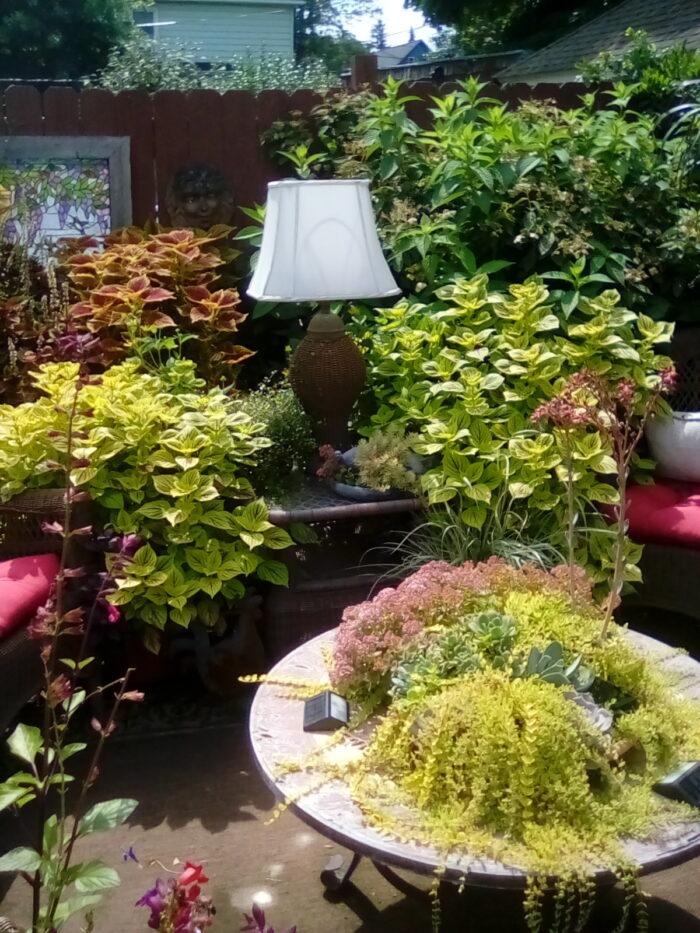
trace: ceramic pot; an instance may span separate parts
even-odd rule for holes
[[[646,425],[646,435],[652,457],[657,463],[658,474],[666,478],[690,482],[700,482],[700,412],[673,412],[671,417],[652,416]]]
[[[391,489],[383,491],[373,489],[363,486],[357,486],[340,482],[333,481],[331,485],[335,493],[344,498],[359,502],[375,502],[388,500],[405,497],[406,494],[402,491]]]

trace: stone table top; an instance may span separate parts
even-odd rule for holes
[[[328,781],[317,788],[318,777],[307,766],[309,755],[333,742],[329,733],[306,733],[302,730],[304,700],[285,694],[285,688],[265,682],[257,691],[250,713],[250,733],[254,754],[264,779],[278,798],[291,800],[290,809],[309,825],[336,843],[385,865],[406,869],[425,875],[433,875],[437,867],[446,866],[446,880],[465,880],[469,884],[507,888],[520,888],[526,885],[527,872],[524,868],[485,858],[481,859],[462,854],[445,858],[435,848],[415,842],[404,842],[367,824],[359,808],[352,800],[347,785],[341,780]],[[641,866],[642,875],[684,862],[700,853],[700,814],[697,820],[675,823],[647,840],[623,839],[625,853]],[[299,679],[321,684],[329,681],[325,658],[332,648],[336,629],[310,640],[293,651],[274,666],[269,676],[282,680],[286,678]],[[661,668],[675,673],[679,693],[700,703],[700,664],[672,648],[641,634],[631,632],[627,634],[644,653],[653,657]],[[335,756],[359,754],[366,739],[360,728],[326,754]],[[612,883],[615,879],[611,872],[599,869],[593,873],[597,884]],[[280,763],[299,763],[302,769],[279,775]]]

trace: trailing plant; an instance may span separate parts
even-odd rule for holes
[[[85,244],[81,242],[73,253],[67,245],[62,258],[75,300],[70,309],[71,322],[78,331],[97,336],[103,365],[137,354],[149,365],[149,339],[170,328],[198,338],[186,343],[184,351],[196,360],[199,375],[211,386],[232,382],[232,367],[250,357],[252,352],[232,342],[231,336],[246,316],[239,311],[240,298],[235,288],[217,288],[223,265],[237,254],[225,242],[231,228],[220,226],[206,233],[182,230],[150,234],[136,228],[119,230],[105,238],[105,247],[100,253],[93,248],[82,252]]]
[[[80,408],[73,425],[78,441],[70,482],[90,494],[104,522],[117,533],[138,535],[143,543],[129,564],[121,569],[116,590],[109,598],[135,624],[145,627],[148,645],[157,648],[160,632],[169,620],[184,627],[196,619],[210,629],[222,625],[225,610],[243,595],[245,578],[253,574],[262,580],[285,585],[287,569],[269,553],[292,544],[289,534],[267,522],[267,510],[242,472],[270,442],[259,434],[262,428],[237,408],[224,391],[213,388],[204,394],[192,361],[174,361],[160,374],[143,374],[134,360],[110,368],[97,383],[83,386],[78,394]],[[41,398],[14,408],[0,406],[0,496],[6,499],[26,489],[54,485],[64,449],[65,408],[78,379],[78,364],[44,364],[34,378]]]
[[[31,921],[22,927],[34,933],[55,933],[75,914],[89,911],[101,898],[102,891],[120,883],[115,869],[97,859],[76,861],[75,845],[92,833],[114,829],[128,819],[138,803],[132,799],[115,799],[87,805],[96,783],[104,745],[115,728],[116,711],[123,702],[142,700],[143,694],[127,689],[128,674],[88,694],[82,681],[83,671],[95,660],[85,654],[100,605],[115,586],[114,578],[106,574],[91,606],[80,607],[69,585],[86,574],[85,568],[71,565],[69,558],[76,537],[91,534],[91,527],[75,527],[73,506],[87,497],[74,480],[75,471],[80,469],[80,426],[92,417],[83,395],[93,381],[83,373],[74,373],[70,388],[54,410],[57,468],[64,478],[65,510],[63,521],[44,529],[49,533],[62,535],[63,544],[57,577],[46,605],[39,610],[29,629],[29,636],[40,641],[43,678],[41,727],[18,724],[7,741],[10,752],[22,762],[22,768],[0,785],[0,810],[30,805],[37,824],[31,845],[13,849],[0,857],[0,872],[17,872],[32,889]],[[72,741],[71,724],[77,713],[98,695],[107,700],[108,711],[104,719],[91,718],[96,742]],[[133,550],[131,541],[123,540],[113,563],[114,571],[129,564]],[[86,753],[79,781],[71,771],[74,756]],[[78,789],[68,797],[72,786]]]
[[[612,92],[610,106],[598,110],[595,94],[583,96],[581,107],[564,111],[547,102],[529,101],[514,109],[482,94],[483,85],[471,78],[456,91],[433,99],[424,127],[413,118],[416,99],[390,78],[380,92],[338,104],[338,130],[327,113],[336,106],[334,97],[323,102],[324,112],[312,111],[308,119],[295,116],[287,132],[276,124],[270,143],[271,150],[292,153],[300,144],[308,148],[303,170],[313,174],[370,177],[379,227],[391,265],[406,293],[429,293],[457,276],[472,276],[479,270],[517,283],[532,272],[561,274],[567,296],[560,313],[570,313],[576,307],[576,290],[568,280],[573,263],[585,263],[584,297],[593,297],[597,284],[608,282],[622,291],[624,304],[673,319],[697,320],[699,307],[696,274],[696,243],[678,223],[682,213],[698,206],[696,181],[678,178],[677,155],[683,143],[659,134],[654,117],[631,110],[629,89],[623,85]],[[361,116],[354,127],[340,116],[358,109]]]
[[[546,541],[566,554],[568,497],[561,481],[572,458],[575,476],[577,514],[591,513],[587,526],[605,528],[604,520],[595,514],[590,503],[618,503],[618,491],[606,479],[617,471],[610,436],[599,428],[573,437],[571,451],[562,445],[556,432],[533,427],[531,417],[539,406],[558,395],[568,377],[585,365],[615,386],[623,381],[633,389],[633,401],[627,413],[629,431],[637,430],[647,405],[656,397],[662,371],[670,365],[668,358],[657,355],[656,347],[670,339],[673,325],[660,323],[622,308],[618,293],[607,290],[594,299],[582,298],[577,310],[567,321],[556,315],[548,290],[536,279],[497,292],[482,275],[441,288],[431,305],[402,300],[393,308],[376,310],[373,315],[357,316],[352,329],[363,347],[369,370],[368,388],[358,426],[365,435],[394,423],[420,436],[412,445],[415,452],[433,458],[434,465],[421,477],[421,486],[431,505],[448,503],[464,524],[477,530],[487,526],[506,489],[508,501],[498,506],[509,527],[525,527],[534,521],[535,540]],[[598,583],[606,582],[610,565],[610,535],[590,533],[577,535],[575,560],[589,569]],[[625,564],[633,565],[640,552],[629,545]],[[641,460],[637,465],[641,473],[652,465]]]

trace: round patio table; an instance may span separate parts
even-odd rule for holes
[[[394,873],[392,866],[434,878],[436,869],[445,867],[444,881],[500,888],[525,888],[528,873],[524,868],[489,859],[453,854],[446,859],[435,848],[415,842],[403,842],[368,825],[343,781],[333,780],[313,789],[318,780],[311,769],[306,771],[310,754],[334,741],[330,733],[304,733],[303,728],[303,700],[284,693],[286,688],[265,682],[258,688],[250,713],[250,735],[255,758],[266,782],[278,798],[291,800],[290,807],[303,821],[331,840],[351,850],[353,857],[349,867],[344,869],[340,858],[320,875],[327,888],[338,890],[346,883],[362,856],[369,857],[379,872],[406,894],[425,893]],[[668,868],[700,854],[700,812],[698,818],[670,825],[647,840],[623,839],[625,853],[639,865],[642,874]],[[333,646],[335,633],[333,629],[298,647],[274,666],[269,675],[281,681],[299,679],[321,683],[329,681],[325,659]],[[700,703],[700,664],[672,648],[639,633],[629,632],[628,636],[641,651],[654,659],[659,667],[674,674],[679,693]],[[369,727],[353,731],[341,744],[335,744],[325,754],[339,759],[359,753],[366,741]],[[597,885],[614,884],[615,876],[607,870],[597,870],[592,873]],[[279,773],[279,765],[297,762],[302,770]]]

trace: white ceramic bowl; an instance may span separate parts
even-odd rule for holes
[[[652,416],[647,423],[646,434],[651,454],[657,463],[659,475],[672,479],[691,482],[700,482],[700,412],[674,412],[671,417]]]

